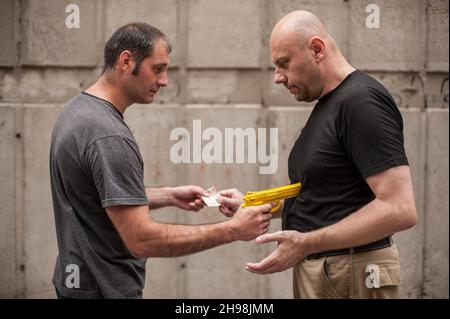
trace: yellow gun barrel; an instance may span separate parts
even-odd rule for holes
[[[296,183],[290,185],[273,188],[254,192],[247,192],[243,199],[243,207],[263,205],[268,203],[276,205],[271,210],[272,213],[276,211],[280,208],[281,204],[281,199],[296,197],[299,193],[301,188],[301,183]]]

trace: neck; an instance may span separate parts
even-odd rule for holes
[[[121,88],[117,85],[117,81],[106,73],[103,73],[97,81],[91,86],[85,90],[85,92],[105,100],[109,101],[117,110],[123,114],[128,107],[132,104],[126,97],[126,95],[122,92]]]
[[[335,59],[330,59],[329,62],[324,65],[324,70],[327,70],[324,77],[325,79],[325,83],[321,94],[319,98],[323,97],[325,95],[333,90],[351,73],[356,70],[356,69],[349,64],[341,54],[338,54]]]

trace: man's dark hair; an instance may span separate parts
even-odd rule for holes
[[[165,34],[158,29],[146,23],[130,23],[119,28],[110,38],[105,45],[104,54],[104,66],[103,73],[109,69],[113,68],[120,54],[125,50],[129,50],[136,63],[136,67],[132,72],[132,74],[137,75],[139,71],[139,67],[142,61],[153,53],[155,41],[156,42],[161,39],[166,42],[168,52],[171,53],[171,47]]]

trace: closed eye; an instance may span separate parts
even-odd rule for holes
[[[283,58],[285,59],[281,58],[283,59],[278,59],[275,63],[276,66],[283,69],[286,69],[288,65],[289,61],[289,59]]]
[[[288,61],[286,60],[281,62],[277,65],[281,68],[286,69],[288,64]]]

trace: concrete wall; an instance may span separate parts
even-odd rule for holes
[[[290,149],[314,105],[296,102],[283,88],[274,85],[268,43],[270,32],[275,22],[289,11],[301,8],[309,10],[321,17],[352,64],[376,77],[388,88],[402,111],[405,124],[405,144],[413,175],[419,218],[417,227],[394,236],[400,251],[403,274],[402,296],[406,298],[448,298],[448,231],[449,227],[448,106],[448,19],[449,5],[447,0],[318,0],[251,0],[241,1],[191,0],[146,1],[104,0],[99,1],[79,0],[0,0],[0,172],[0,298],[54,298],[54,292],[50,282],[56,253],[56,244],[48,174],[49,137],[54,122],[64,103],[94,82],[101,70],[103,45],[116,28],[130,21],[144,21],[161,28],[169,37],[174,47],[169,86],[162,91],[153,105],[133,105],[124,116],[135,134],[145,162],[145,181],[147,185],[178,185],[190,183],[208,187],[238,187],[244,191],[287,184],[287,159]],[[257,276],[244,271],[245,262],[259,260],[273,249],[273,245],[260,246],[253,241],[235,243],[186,257],[166,259],[156,258],[149,261],[145,298],[291,298],[291,271],[268,276]],[[227,127],[279,127],[278,172],[272,175],[259,175],[257,164],[173,164],[169,157],[171,129],[184,126],[191,132],[194,119],[201,119],[203,128],[216,127],[223,131]],[[197,214],[168,209],[153,213],[158,221],[180,223],[200,223],[220,221],[224,219],[215,209],[206,209]],[[80,9],[80,29],[67,29],[64,23],[68,14],[64,10],[69,3],[77,3]],[[378,4],[381,13],[379,29],[368,29],[365,25],[367,4]],[[270,226],[273,231],[280,229],[279,220]]]

